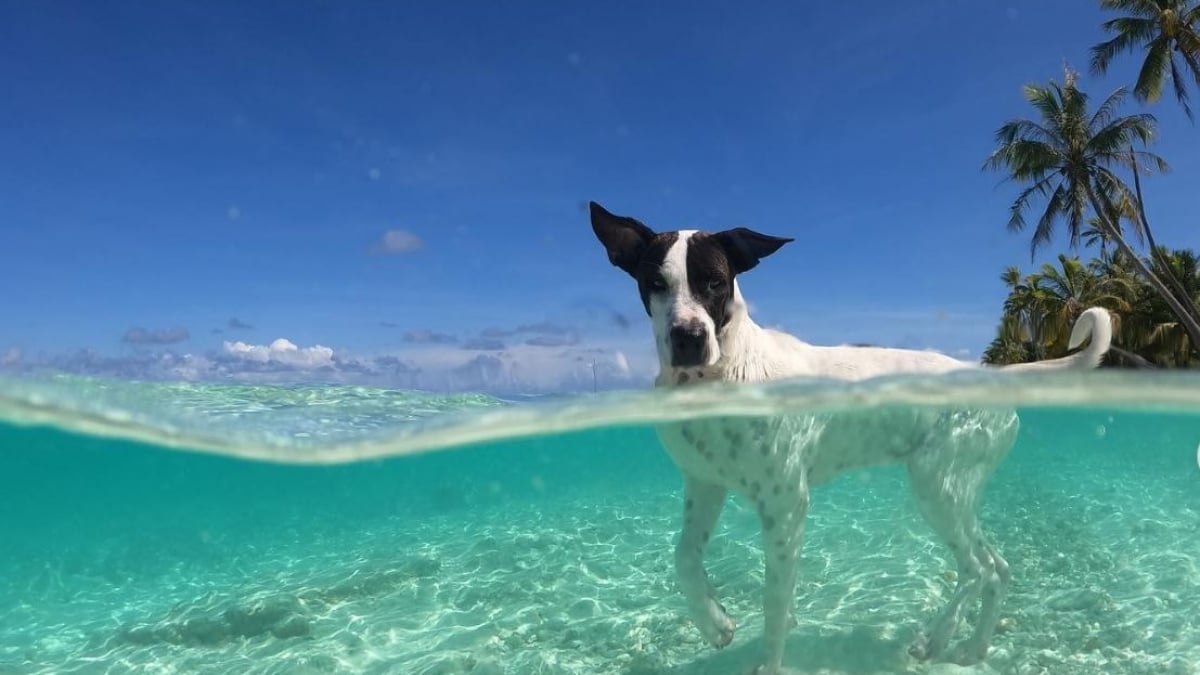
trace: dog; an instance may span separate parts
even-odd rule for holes
[[[683,477],[683,525],[675,550],[675,572],[692,620],[707,641],[719,650],[732,642],[736,626],[719,601],[704,568],[704,552],[731,490],[757,507],[765,558],[764,655],[753,671],[761,675],[781,674],[786,635],[790,627],[798,565],[811,488],[849,471],[890,463],[905,463],[918,509],[956,558],[958,572],[956,587],[946,606],[920,632],[908,652],[919,660],[943,660],[969,666],[985,659],[1010,578],[1009,566],[981,531],[976,515],[981,489],[1014,442],[1019,424],[1014,410],[883,410],[755,418],[710,419],[657,425],[656,434]],[[983,367],[935,352],[859,346],[815,346],[781,331],[760,327],[751,318],[737,279],[793,239],[770,236],[742,227],[716,232],[681,230],[657,232],[634,218],[616,215],[590,201],[590,223],[611,264],[633,277],[652,327],[660,368],[655,387],[691,386],[704,382],[749,383],[805,377],[848,381],[903,373],[938,374]],[[1103,307],[1084,310],[1073,328],[1069,348],[1087,347],[1063,358],[1003,367],[1015,371],[1096,368],[1111,345],[1112,319]],[[967,604],[978,598],[980,605],[973,633],[951,648]]]

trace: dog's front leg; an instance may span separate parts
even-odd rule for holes
[[[733,637],[736,625],[716,599],[715,591],[709,582],[704,565],[704,553],[726,501],[727,492],[725,488],[697,480],[685,475],[684,496],[685,503],[682,532],[675,551],[675,560],[677,577],[687,601],[690,616],[707,641],[719,649],[729,644]]]
[[[761,498],[757,504],[763,538],[765,559],[764,628],[765,654],[764,663],[756,670],[757,675],[778,675],[783,672],[782,662],[787,634],[791,624],[791,616],[805,524],[809,502],[807,482],[801,477],[793,490],[783,490],[781,495]]]

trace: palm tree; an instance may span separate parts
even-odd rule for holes
[[[1130,148],[1130,160],[1134,182],[1136,209],[1133,204],[1124,201],[1121,206],[1124,215],[1137,224],[1136,231],[1141,239],[1149,244],[1151,256],[1158,264],[1156,272],[1161,271],[1160,277],[1164,277],[1169,284],[1171,290],[1181,302],[1195,309],[1196,305],[1193,294],[1189,294],[1184,285],[1175,277],[1172,266],[1166,258],[1162,258],[1167,249],[1159,246],[1155,239],[1145,211],[1138,164],[1132,148]]]
[[[984,361],[988,363],[1008,363],[1033,361],[1067,354],[1071,329],[1081,312],[1091,306],[1104,306],[1112,312],[1116,321],[1115,330],[1120,330],[1120,316],[1130,310],[1129,298],[1136,292],[1138,284],[1129,285],[1119,277],[1107,277],[1097,273],[1095,265],[1086,265],[1078,259],[1060,255],[1058,267],[1047,263],[1037,272],[1023,276],[1016,267],[1008,267],[1000,277],[1009,290],[997,336],[985,351]]]
[[[1092,49],[1091,69],[1094,74],[1105,74],[1115,55],[1137,49],[1144,50],[1146,55],[1133,90],[1136,100],[1145,103],[1154,103],[1160,98],[1165,81],[1170,78],[1177,99],[1190,120],[1193,116],[1188,100],[1185,73],[1189,71],[1196,85],[1200,87],[1200,0],[1100,0],[1102,9],[1124,12],[1129,15],[1107,20],[1102,27],[1115,36],[1108,41],[1095,45]]]
[[[1200,316],[1195,306],[1182,303],[1131,247],[1122,230],[1118,215],[1137,199],[1113,169],[1138,163],[1166,171],[1166,161],[1150,152],[1134,150],[1135,144],[1148,145],[1154,137],[1156,121],[1149,113],[1120,117],[1115,113],[1126,92],[1119,88],[1099,105],[1094,114],[1088,111],[1088,96],[1077,87],[1077,74],[1066,68],[1063,85],[1052,80],[1047,86],[1027,85],[1024,91],[1027,99],[1039,113],[1042,120],[1017,119],[1005,123],[995,133],[999,146],[985,162],[984,169],[1005,170],[1009,180],[1027,183],[1010,208],[1009,231],[1020,231],[1026,227],[1025,215],[1035,196],[1046,197],[1046,206],[1035,227],[1031,245],[1031,259],[1040,247],[1050,241],[1059,220],[1066,222],[1072,248],[1077,248],[1089,211],[1106,237],[1129,259],[1137,271],[1179,318],[1195,345],[1200,346]]]
[[[1157,363],[1170,366],[1183,366],[1194,365],[1196,360],[1191,354],[1193,346],[1187,332],[1161,299],[1147,289],[1143,287],[1128,312],[1120,333],[1122,343],[1131,349]],[[1200,260],[1193,251],[1159,249],[1153,260],[1153,265],[1160,275],[1172,274],[1180,285],[1180,292],[1193,302],[1200,298]],[[1115,276],[1128,266],[1123,256],[1118,256],[1104,273]]]
[[[1106,229],[1100,224],[1100,220],[1094,216],[1088,219],[1088,227],[1081,231],[1081,239],[1085,247],[1089,248],[1098,245],[1100,249],[1100,258],[1105,260],[1108,256],[1108,248],[1109,241]]]
[[[1117,224],[1120,230],[1124,232],[1123,221],[1129,223],[1131,231],[1140,244],[1144,242],[1149,235],[1148,228],[1140,218],[1134,205],[1126,200],[1120,200],[1114,204],[1114,209],[1109,215],[1109,221]],[[1085,248],[1099,245],[1101,260],[1108,256],[1108,245],[1111,243],[1102,219],[1093,215],[1086,220],[1087,227],[1081,231],[1080,235]],[[1135,172],[1135,192],[1140,191],[1140,185]]]
[[[984,364],[999,365],[1017,363],[1024,363],[1039,360],[1039,353],[1040,349],[1037,342],[1031,338],[1025,325],[1015,316],[1006,314],[1001,317],[1001,323],[997,335],[985,350],[981,359]]]
[[[1021,362],[1046,359],[1048,342],[1044,334],[1044,292],[1039,285],[1039,278],[1035,273],[1024,277],[1016,266],[1009,266],[1001,276],[1001,280],[1008,286],[1009,292],[1003,307],[1003,318],[998,337],[1000,344],[994,343],[991,348],[1002,349],[1006,354],[1004,364],[1018,358]]]
[[[1037,277],[1037,285],[1042,291],[1042,306],[1044,338],[1048,340],[1055,350],[1065,353],[1071,331],[1076,320],[1085,309],[1094,306],[1103,306],[1119,317],[1130,310],[1129,298],[1136,292],[1137,287],[1118,277],[1100,276],[1077,258],[1069,258],[1061,253],[1058,257],[1059,269],[1048,263],[1043,265],[1040,273]]]
[[[1081,310],[1089,306],[1100,305],[1110,310],[1114,321],[1113,357],[1107,364],[1148,368],[1163,367],[1194,367],[1200,364],[1187,333],[1164,301],[1140,276],[1124,253],[1117,251],[1108,257],[1095,258],[1085,263],[1063,255],[1058,256],[1058,265],[1045,264],[1037,271],[1024,276],[1017,267],[1008,267],[1001,276],[1008,290],[997,334],[983,354],[983,362],[991,364],[1019,363],[1058,357],[1067,353],[1069,331]],[[1161,249],[1153,257],[1155,272],[1165,274],[1164,266],[1169,266],[1186,296],[1194,302],[1200,299],[1200,257],[1194,251]]]

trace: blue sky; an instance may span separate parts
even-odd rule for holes
[[[654,3],[0,2],[0,123],[5,159],[0,165],[3,305],[0,356],[24,362],[112,359],[135,372],[166,353],[173,364],[186,355],[228,371],[277,339],[331,349],[336,362],[365,364],[382,357],[448,368],[482,357],[515,359],[528,373],[551,361],[621,351],[636,372],[645,366],[650,332],[631,281],[609,265],[590,230],[584,205],[589,198],[658,228],[743,226],[797,239],[741,281],[758,320],[817,342],[866,341],[977,356],[992,335],[1004,291],[997,277],[1006,264],[1030,266],[1027,237],[1004,230],[1014,189],[980,168],[1003,120],[1029,114],[1020,86],[1061,76],[1064,60],[1085,73],[1084,85],[1096,99],[1133,80],[1135,63],[1126,57],[1106,79],[1086,76],[1088,48],[1102,38],[1098,3],[1088,0],[926,0],[910,3]],[[1153,108],[1162,129],[1156,148],[1175,169],[1146,183],[1148,210],[1162,243],[1198,247],[1194,186],[1200,178],[1200,133],[1168,99]],[[380,250],[389,230],[394,252]],[[1066,246],[1060,239],[1039,261]]]

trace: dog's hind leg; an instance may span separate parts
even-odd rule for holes
[[[980,614],[974,631],[970,637],[955,647],[946,659],[964,666],[976,664],[985,658],[990,647],[990,643],[999,620],[1002,603],[1012,576],[1007,563],[979,532],[975,539],[977,555],[980,559],[986,558],[990,560],[990,565],[984,565],[985,574],[982,579]]]
[[[945,658],[965,666],[977,663],[986,656],[1000,613],[1001,604],[1010,579],[1008,565],[983,536],[978,520],[978,508],[984,485],[1011,447],[1019,428],[1019,420],[1013,413],[949,413],[942,421],[943,445],[919,449],[909,460],[908,469],[912,490],[921,513],[952,551],[958,564],[957,586],[951,600],[910,651],[915,657],[928,659],[937,658],[944,653],[960,621],[966,601],[982,596],[979,615],[973,634]]]
[[[732,641],[736,625],[718,601],[704,567],[704,553],[726,501],[727,490],[719,486],[703,482],[685,474],[683,527],[675,552],[675,563],[677,576],[688,605],[690,616],[707,641],[719,650]]]
[[[920,512],[951,551],[957,561],[957,584],[950,600],[909,649],[912,656],[922,660],[939,658],[947,648],[962,619],[966,603],[975,599],[983,587],[985,578],[989,578],[996,573],[987,551],[978,545],[981,539],[975,514],[978,490],[978,472],[956,470],[953,466],[938,466],[935,461],[915,462],[908,467],[912,488]]]

